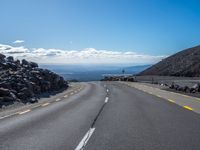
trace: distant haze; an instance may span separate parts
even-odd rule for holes
[[[122,74],[122,70],[124,69],[126,74],[136,74],[142,71],[151,66],[151,65],[132,66],[115,65],[116,66],[108,65],[56,65],[40,64],[40,67],[44,68],[49,69],[59,74],[65,78],[67,80],[75,80],[73,79],[80,81],[97,81],[103,78],[103,74]]]

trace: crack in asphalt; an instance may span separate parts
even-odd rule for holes
[[[90,136],[90,133],[91,131],[94,127],[96,123],[96,122],[98,119],[104,108],[107,103],[108,102],[104,102],[104,103],[101,107],[94,119],[91,125],[86,138],[83,143],[84,143],[80,150],[83,150],[84,149],[86,145],[88,140],[89,140]],[[106,89],[106,98],[104,99],[108,99],[109,91],[109,89]]]

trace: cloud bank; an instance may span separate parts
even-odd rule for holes
[[[9,45],[1,44],[0,45],[0,53],[11,56],[13,56],[17,59],[24,59],[24,58],[28,60],[33,61],[40,63],[62,64],[86,64],[90,63],[95,64],[152,64],[157,62],[161,60],[167,56],[156,56],[150,55],[140,54],[130,51],[124,52],[120,51],[104,50],[98,50],[94,48],[88,48],[81,50],[66,50],[56,49],[34,48],[26,48],[23,46],[18,47]]]

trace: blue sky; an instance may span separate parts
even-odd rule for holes
[[[66,51],[70,51],[74,50],[78,52],[90,48],[97,50],[106,50],[112,52],[121,52],[122,54],[128,52],[133,52],[139,55],[160,56],[159,58],[169,55],[186,48],[198,45],[200,44],[200,8],[199,10],[200,0],[1,0],[0,3],[1,8],[0,19],[0,43],[4,45],[15,47],[21,47],[29,50],[42,48],[48,51],[50,49],[57,49]],[[22,41],[14,44],[16,40]],[[159,59],[154,60],[158,61]]]

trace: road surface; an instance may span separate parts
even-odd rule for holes
[[[88,83],[81,83],[85,86],[82,90],[78,89],[67,95],[62,95],[62,97],[58,97],[53,101],[44,103],[37,107],[25,109],[12,115],[8,115],[0,118],[0,150],[78,150],[82,149],[89,150],[200,150],[200,114],[175,103],[170,102],[164,98],[153,95],[136,88],[128,86],[124,84],[115,82],[90,82]]]

